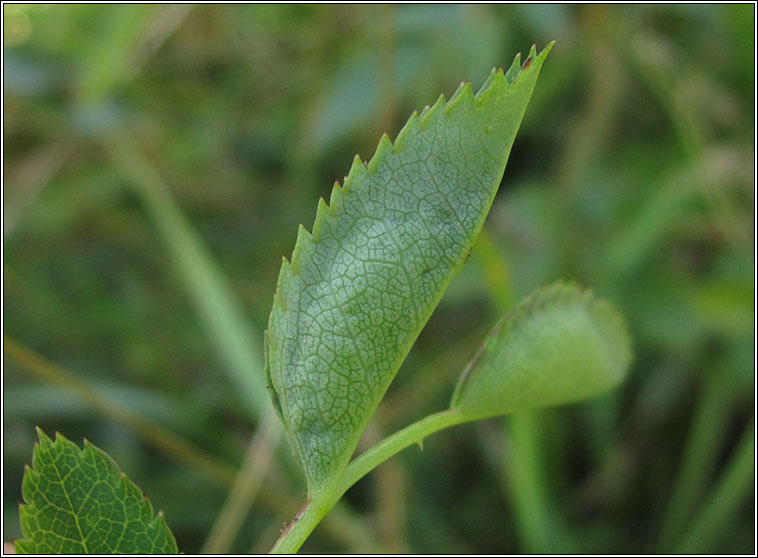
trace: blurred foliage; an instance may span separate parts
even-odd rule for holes
[[[463,5],[226,5],[4,5],[3,323],[5,335],[3,399],[4,541],[20,537],[17,505],[23,472],[35,440],[34,424],[77,441],[85,436],[114,457],[165,514],[183,552],[199,552],[229,489],[261,410],[243,391],[263,384],[258,358],[282,254],[290,256],[299,223],[312,224],[318,198],[346,173],[356,152],[369,159],[382,132],[394,137],[410,114],[467,79],[478,89],[491,67],[509,65],[515,52],[557,41],[537,86],[482,238],[417,343],[364,437],[370,442],[446,405],[457,376],[499,314],[535,287],[561,277],[577,280],[621,307],[636,342],[631,379],[615,394],[586,404],[450,430],[426,440],[423,453],[410,448],[359,483],[304,546],[303,551],[646,553],[683,548],[693,552],[754,553],[754,316],[754,131],[754,5]],[[302,503],[304,491],[286,447],[279,447],[262,489],[230,551],[266,551]],[[173,451],[165,433],[181,439],[185,453]],[[238,371],[249,362],[251,383]]]

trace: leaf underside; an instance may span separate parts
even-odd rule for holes
[[[14,542],[16,552],[22,554],[176,554],[178,549],[175,540],[166,524],[162,512],[155,516],[151,504],[137,486],[133,484],[106,453],[86,441],[82,450],[58,433],[54,442],[38,428],[39,443],[35,445],[32,467],[26,470],[22,485],[23,497],[26,503],[20,505],[21,526],[25,538]]]
[[[509,71],[494,70],[475,97],[469,84],[462,84],[447,103],[443,96],[419,115],[415,111],[393,144],[385,134],[370,162],[364,164],[357,155],[342,188],[335,183],[329,205],[320,199],[312,234],[301,225],[291,260],[282,263],[267,334],[267,375],[274,402],[281,414],[293,452],[304,469],[310,493],[325,490],[346,465],[368,421],[410,349],[449,284],[464,263],[486,217],[503,174],[507,158],[543,62],[552,45],[537,55],[534,46],[522,68],[518,55]]]

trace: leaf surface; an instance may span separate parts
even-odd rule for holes
[[[452,399],[451,408],[457,408],[472,420],[582,400],[607,391],[619,384],[625,378],[631,359],[631,342],[623,318],[609,302],[594,298],[590,292],[570,283],[561,281],[535,292],[502,318],[485,341],[482,348],[463,373]]]
[[[475,97],[469,84],[463,84],[447,103],[443,96],[419,115],[414,113],[393,144],[385,134],[370,162],[364,164],[357,155],[342,188],[335,183],[329,205],[320,199],[312,234],[301,225],[291,260],[282,263],[267,334],[267,375],[274,400],[283,419],[291,448],[304,470],[311,495],[328,489],[347,464],[368,421],[427,320],[466,259],[486,217],[502,177],[505,164],[543,62],[552,45],[537,55],[534,46],[522,69],[518,55],[509,71],[494,70]]]
[[[155,516],[151,504],[137,486],[133,484],[106,453],[86,441],[82,450],[58,433],[54,442],[38,428],[39,443],[35,445],[32,467],[26,470],[22,485],[22,492],[25,503],[20,506],[21,527],[25,538],[15,542],[16,552],[26,554],[177,554],[176,542],[164,519],[162,512]]]

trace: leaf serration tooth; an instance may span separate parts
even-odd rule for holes
[[[493,67],[490,73],[487,78],[483,84],[480,88],[476,95],[477,98],[491,86],[498,72],[499,71],[497,67]]]
[[[406,123],[398,134],[394,143],[396,151],[402,149],[407,139],[414,136],[418,133],[419,127],[418,123],[419,121],[419,116],[418,112],[414,110]]]
[[[384,133],[381,138],[375,152],[368,165],[367,170],[369,174],[373,174],[386,160],[389,155],[393,152],[394,148],[391,141],[386,133]]]
[[[325,221],[330,214],[330,210],[323,197],[320,197],[317,206],[316,218],[315,218],[311,234],[313,243],[317,243],[320,236],[321,229]]]
[[[356,154],[353,160],[350,170],[344,180],[343,192],[346,196],[352,189],[353,184],[357,181],[359,182],[367,176],[367,172],[363,162],[358,154]]]
[[[446,115],[449,116],[456,110],[463,110],[472,108],[475,104],[475,99],[470,82],[462,82],[461,84],[454,94],[447,103],[445,111]]]
[[[309,257],[313,242],[312,236],[302,224],[300,224],[298,228],[298,234],[294,250],[293,251],[291,261],[292,272],[297,275],[300,271],[303,263],[303,259]]]
[[[425,109],[420,118],[419,122],[419,126],[422,131],[426,128],[435,124],[437,120],[439,120],[445,116],[445,109],[446,103],[444,93],[438,97],[438,99],[431,108]]]
[[[493,93],[509,85],[506,79],[502,68],[498,68],[491,76],[480,89],[475,96],[476,106],[478,107],[487,102],[487,101]]]
[[[329,204],[330,210],[331,215],[337,215],[341,209],[342,205],[342,201],[344,194],[344,190],[340,185],[339,181],[335,181],[331,192]]]
[[[514,58],[512,64],[504,75],[507,84],[512,85],[516,81],[519,76],[521,72],[521,53],[518,53]]]
[[[456,90],[450,98],[447,103],[449,107],[453,103],[458,97],[463,89],[466,83],[465,81],[462,81]]]
[[[276,289],[274,296],[274,302],[279,304],[282,309],[286,311],[287,307],[286,301],[288,289],[294,274],[293,273],[291,264],[286,257],[282,257],[282,261]]]

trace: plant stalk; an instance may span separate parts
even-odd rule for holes
[[[324,491],[307,502],[284,531],[269,553],[286,554],[295,553],[323,518],[351,486],[376,467],[407,447],[416,443],[421,444],[425,437],[445,428],[472,420],[457,409],[449,409],[426,417],[388,437],[360,455],[347,466],[331,490]]]

